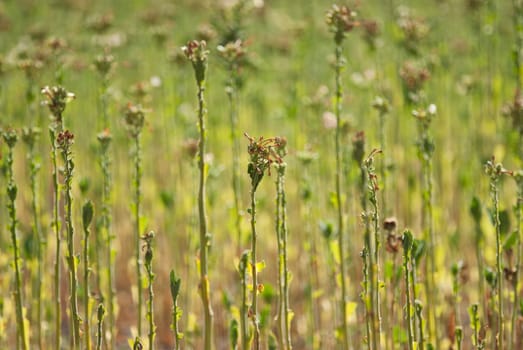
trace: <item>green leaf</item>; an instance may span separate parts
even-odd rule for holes
[[[471,215],[476,223],[480,223],[482,216],[482,208],[480,200],[475,196],[474,196],[471,201],[470,208],[469,210]]]
[[[83,205],[82,210],[82,217],[84,230],[86,231],[91,223],[94,215],[94,207],[92,201],[89,200]]]
[[[516,243],[518,239],[518,233],[517,231],[513,231],[511,234],[506,237],[502,247],[503,250],[510,250]]]

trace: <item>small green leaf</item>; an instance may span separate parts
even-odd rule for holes
[[[507,236],[503,244],[503,246],[502,248],[504,251],[509,250],[514,246],[518,239],[518,233],[517,231],[513,231],[510,235]]]

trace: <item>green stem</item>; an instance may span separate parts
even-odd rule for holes
[[[90,220],[86,219],[84,214],[84,252],[83,250],[84,258],[84,296],[85,318],[85,330],[84,334],[86,347],[87,350],[91,350],[91,341],[90,318],[91,314],[90,305],[90,298],[89,277],[90,273],[89,258],[89,240],[90,232],[89,228]],[[84,210],[88,204],[84,205]],[[91,206],[92,211],[92,203]]]
[[[15,291],[13,292],[15,301],[17,326],[17,337],[18,343],[17,347],[26,350],[28,349],[23,312],[22,291],[22,287],[20,269],[20,255],[17,236],[17,218],[15,201],[17,196],[17,187],[14,180],[13,167],[13,149],[14,145],[9,145],[9,148],[6,160],[8,184],[7,187],[7,194],[9,199],[7,207],[9,213],[10,221],[9,229],[10,231],[13,248],[15,275]]]
[[[509,349],[515,348],[517,345],[517,315],[519,308],[519,291],[520,287],[519,284],[521,272],[520,273],[521,265],[521,256],[522,252],[521,235],[522,214],[523,194],[523,180],[517,174],[516,178],[517,184],[517,199],[515,211],[516,211],[516,221],[517,219],[516,234],[517,238],[516,243],[515,273],[513,284],[513,297],[511,321],[511,340]],[[519,140],[520,144],[523,144],[523,135],[520,134]]]
[[[292,348],[292,343],[290,327],[291,319],[291,310],[289,306],[289,284],[290,274],[288,270],[287,244],[288,238],[288,232],[286,214],[286,208],[287,204],[285,190],[284,191],[285,173],[286,166],[284,163],[279,165],[278,171],[279,175],[279,189],[281,193],[280,203],[281,207],[281,227],[280,227],[282,243],[283,265],[283,291],[284,327],[286,338],[286,349],[291,350]]]
[[[103,304],[99,304],[97,312],[97,333],[96,350],[100,350],[102,349],[103,331],[103,321],[105,313],[105,310]]]
[[[107,325],[109,337],[108,345],[110,349],[115,349],[115,334],[114,330],[115,322],[114,305],[115,293],[114,276],[114,267],[113,234],[111,231],[111,193],[112,189],[111,178],[111,161],[109,156],[107,147],[102,146],[101,165],[103,176],[102,199],[102,204],[101,217],[105,240],[106,244],[107,262],[106,270],[108,295],[107,299],[108,313],[108,325]]]
[[[494,219],[496,235],[496,262],[497,284],[498,320],[498,332],[496,338],[496,344],[499,349],[503,349],[503,343],[504,327],[503,323],[504,319],[503,300],[503,275],[501,259],[502,252],[501,241],[501,226],[499,214],[499,203],[497,182],[497,178],[491,178],[490,184],[490,188],[494,209]]]
[[[197,81],[198,90],[197,94],[198,102],[198,122],[200,138],[199,143],[198,161],[199,175],[198,206],[199,214],[200,240],[200,294],[204,310],[204,349],[209,350],[212,348],[213,314],[210,292],[210,284],[208,274],[208,256],[210,235],[207,230],[206,199],[206,173],[205,158],[206,136],[206,128],[205,119],[207,112],[205,104],[204,95],[205,88],[203,79]]]
[[[137,330],[139,337],[142,333],[142,311],[143,307],[142,282],[142,271],[141,248],[141,243],[140,239],[141,235],[141,222],[140,218],[141,214],[141,188],[142,166],[140,132],[134,135],[135,146],[134,163],[134,169],[135,180],[134,178],[135,192],[134,200],[135,208],[134,216],[135,226],[135,248],[136,268],[138,301],[137,320],[138,329]]]
[[[230,67],[229,70],[230,74],[229,81],[227,85],[227,93],[229,101],[230,113],[229,111],[230,123],[230,137],[232,144],[232,184],[234,200],[234,218],[235,228],[237,235],[237,241],[238,247],[240,247],[242,238],[241,227],[240,202],[240,195],[241,191],[240,184],[239,168],[240,152],[240,148],[237,129],[238,125],[238,107],[239,103],[237,90],[238,90],[237,84],[234,83],[235,79],[234,71],[234,67]]]
[[[335,98],[336,130],[335,141],[336,165],[336,179],[335,177],[338,227],[338,242],[340,258],[340,275],[341,285],[340,308],[342,316],[342,334],[343,350],[349,350],[348,329],[348,325],[346,311],[346,291],[345,268],[344,228],[343,209],[341,194],[341,178],[342,174],[341,165],[342,158],[341,143],[341,111],[342,89],[341,70],[343,65],[342,50],[341,45],[337,44],[335,50],[336,61],[335,66],[336,93]]]
[[[247,321],[248,317],[247,292],[247,280],[248,258],[248,252],[244,252],[240,259],[239,269],[241,281],[241,301],[240,320],[241,336],[242,350],[249,350],[250,346],[249,342],[248,325]]]
[[[154,340],[156,332],[156,327],[154,321],[154,293],[153,288],[154,274],[152,270],[152,259],[153,255],[152,248],[151,244],[152,236],[149,236],[151,240],[147,240],[147,246],[145,262],[145,268],[147,272],[148,282],[148,290],[149,296],[148,305],[147,316],[149,323],[149,332],[148,336],[149,344],[149,350],[154,350]]]
[[[284,278],[284,256],[283,251],[282,222],[282,181],[280,172],[278,169],[278,175],[276,181],[276,214],[275,212],[276,219],[275,223],[278,251],[278,297],[279,295],[277,317],[278,338],[277,338],[279,349],[286,350],[285,340],[286,338],[284,324],[285,320],[284,309],[284,300],[285,296],[284,291],[284,287],[285,283]]]
[[[410,281],[411,277],[410,271],[409,264],[411,261],[411,244],[409,248],[404,246],[404,267],[405,273],[406,307],[406,314],[408,337],[408,349],[413,350],[414,348],[413,330],[412,325],[412,317],[411,294],[411,285]],[[403,239],[405,242],[405,233]]]
[[[61,268],[60,264],[61,260],[61,237],[60,233],[59,208],[60,199],[59,196],[59,176],[57,158],[58,150],[57,152],[56,139],[57,129],[60,130],[55,126],[51,126],[49,130],[50,139],[52,147],[51,158],[53,169],[53,190],[54,194],[53,201],[53,220],[52,224],[54,231],[56,243],[56,247],[54,267],[54,281],[55,303],[55,350],[61,350],[61,292],[60,288],[61,274]]]
[[[255,350],[260,350],[260,336],[259,323],[257,311],[257,300],[258,288],[256,258],[257,239],[256,222],[256,207],[255,192],[255,188],[252,188],[250,193],[251,201],[251,231],[252,235],[251,242],[251,256],[252,278],[252,304],[251,309],[252,315],[251,315],[253,323],[254,329],[254,340]]]
[[[38,275],[36,279],[36,287],[37,311],[37,341],[39,349],[43,349],[42,311],[42,286],[43,266],[44,262],[43,255],[43,248],[46,244],[46,239],[42,234],[40,226],[37,187],[37,176],[39,168],[39,165],[35,158],[34,149],[34,144],[29,145],[28,157],[30,164],[30,178],[31,196],[32,198],[31,205],[33,216],[33,231],[36,235],[37,257],[37,271]]]
[[[72,221],[72,181],[74,165],[72,159],[70,150],[68,144],[62,148],[62,156],[64,163],[64,178],[65,210],[65,223],[67,235],[67,241],[68,255],[67,259],[70,272],[70,282],[71,294],[70,298],[71,310],[71,315],[73,330],[73,348],[77,349],[80,345],[80,317],[78,311],[77,292],[78,284],[76,267],[77,267],[74,249],[74,229]]]

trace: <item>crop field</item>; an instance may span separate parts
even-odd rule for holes
[[[523,349],[522,246],[523,188],[523,0],[354,0],[337,4],[324,0],[8,0],[0,2],[0,349],[127,349],[280,350],[325,349],[362,350]]]

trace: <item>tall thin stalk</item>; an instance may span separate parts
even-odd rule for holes
[[[16,317],[17,349],[28,350],[28,341],[24,321],[24,317],[22,287],[20,265],[21,260],[17,235],[17,222],[16,201],[18,189],[14,179],[13,166],[14,159],[13,156],[13,150],[18,139],[17,131],[9,129],[2,132],[3,138],[8,147],[8,151],[5,163],[7,171],[7,177],[8,181],[6,189],[7,195],[9,200],[7,206],[10,221],[9,228],[13,249],[13,262],[15,273],[15,289],[13,293],[15,301]]]
[[[112,179],[110,149],[111,139],[109,118],[108,111],[108,96],[109,78],[114,66],[114,57],[107,53],[96,57],[94,64],[100,76],[101,80],[99,96],[99,100],[103,131],[98,134],[97,138],[100,143],[100,163],[103,177],[101,214],[102,228],[106,246],[106,266],[105,271],[107,282],[107,308],[108,320],[107,325],[109,341],[108,342],[109,349],[115,349],[115,310],[114,306],[115,292],[114,270],[115,266],[114,257],[115,253],[113,245],[114,235],[112,231],[111,218],[112,218],[111,207]]]
[[[276,186],[277,198],[276,203],[277,207],[276,220],[276,226],[279,261],[278,276],[279,294],[280,298],[279,305],[279,312],[280,340],[283,346],[282,349],[292,349],[292,342],[290,328],[292,313],[289,306],[289,286],[290,274],[288,270],[287,245],[288,243],[288,232],[286,214],[286,195],[284,187],[286,165],[285,161],[277,164],[277,175]],[[286,142],[283,138],[279,143],[282,145],[275,150],[279,157],[283,159],[286,154]]]
[[[204,310],[204,349],[209,350],[212,348],[213,326],[213,314],[210,291],[210,283],[208,275],[208,258],[211,236],[207,229],[206,198],[206,167],[205,162],[206,140],[206,126],[205,121],[207,113],[206,105],[204,96],[205,88],[208,52],[206,49],[206,41],[199,42],[194,40],[189,42],[182,48],[186,56],[191,62],[194,70],[197,87],[198,111],[199,142],[198,155],[199,180],[198,201],[200,236],[199,263],[200,281],[199,290]]]
[[[85,314],[84,329],[85,345],[87,350],[91,350],[91,341],[90,318],[91,314],[90,301],[89,274],[90,276],[89,255],[89,241],[90,231],[89,227],[92,221],[94,213],[94,209],[93,205],[91,201],[87,201],[84,205],[82,209],[82,217],[84,236],[84,248],[83,252],[84,256],[84,300]]]
[[[477,303],[473,304],[469,307],[470,322],[473,333],[472,340],[473,338],[473,344],[475,348],[475,349],[479,350],[484,349],[484,343],[479,334],[480,332],[479,307]]]
[[[355,19],[356,13],[347,7],[343,6],[333,5],[326,15],[326,22],[330,31],[334,34],[335,50],[335,109],[336,121],[335,148],[336,165],[335,184],[338,230],[338,242],[340,258],[340,268],[341,293],[340,300],[341,322],[341,333],[343,349],[345,350],[349,349],[348,324],[346,311],[347,307],[347,300],[345,264],[344,223],[341,183],[342,172],[341,125],[342,97],[343,98],[341,73],[345,63],[345,60],[342,55],[342,44],[347,32],[351,31],[356,24]]]
[[[173,305],[172,316],[172,327],[174,334],[175,350],[180,350],[181,346],[181,340],[184,334],[179,331],[179,326],[178,322],[182,315],[182,311],[178,304],[178,299],[180,291],[181,285],[181,279],[175,274],[174,270],[171,270],[170,275],[170,288]]]
[[[474,221],[475,231],[475,245],[478,277],[479,305],[482,315],[486,316],[486,309],[485,305],[486,301],[485,290],[485,285],[483,275],[484,271],[483,262],[483,254],[484,236],[483,231],[481,227],[482,209],[481,202],[477,197],[473,197],[470,207],[470,213]]]
[[[462,270],[464,266],[462,260],[452,265],[451,271],[453,279],[453,286],[454,306],[455,328],[454,332],[455,332],[456,341],[458,349],[461,349],[462,333],[462,325],[460,305],[461,300],[460,289],[460,281]]]
[[[513,295],[511,321],[511,334],[510,349],[516,348],[518,339],[517,338],[518,333],[517,330],[517,316],[519,308],[519,302],[520,298],[519,293],[520,289],[521,263],[522,246],[521,237],[522,229],[521,227],[523,219],[522,215],[523,205],[523,172],[520,171],[515,173],[515,177],[517,185],[517,196],[515,209],[516,215],[516,245],[515,272],[514,281],[512,281]]]
[[[496,265],[497,287],[497,296],[496,294],[498,311],[498,328],[496,338],[496,345],[498,349],[504,349],[504,320],[503,297],[503,276],[502,261],[501,224],[499,214],[499,194],[498,183],[502,175],[508,173],[500,163],[494,164],[494,157],[485,164],[485,171],[490,179],[489,185],[490,189],[490,194],[493,206],[493,218],[496,235]]]
[[[64,188],[65,210],[65,221],[67,248],[67,262],[69,267],[70,293],[71,321],[73,330],[72,345],[73,349],[79,349],[80,345],[80,317],[78,307],[78,299],[77,295],[78,291],[77,268],[77,258],[75,254],[74,243],[74,229],[72,219],[73,215],[72,206],[72,183],[74,167],[74,163],[72,157],[71,147],[74,141],[74,135],[68,130],[64,130],[57,135],[56,142],[61,153],[64,166]]]
[[[249,330],[248,319],[248,311],[249,307],[247,299],[248,283],[247,279],[248,273],[249,255],[250,251],[244,251],[241,256],[238,268],[240,276],[241,284],[241,294],[240,317],[240,321],[241,343],[242,350],[249,350],[251,343],[251,338]]]
[[[251,217],[250,223],[251,225],[251,252],[250,252],[252,275],[252,295],[250,315],[252,319],[254,330],[254,346],[255,350],[260,350],[260,330],[259,326],[260,322],[258,312],[257,295],[259,291],[258,277],[257,248],[256,211],[256,191],[266,171],[269,171],[271,165],[275,162],[281,165],[282,160],[277,151],[285,147],[285,143],[284,139],[278,137],[265,139],[261,137],[257,140],[251,137],[246,134],[249,140],[248,151],[250,159],[248,166],[248,171],[251,181],[251,185],[250,196],[251,206],[249,210]]]
[[[245,59],[246,51],[241,40],[227,43],[223,46],[218,46],[218,50],[221,56],[225,61],[228,74],[225,90],[228,98],[229,106],[229,132],[232,145],[232,184],[234,204],[234,227],[236,231],[238,248],[242,243],[241,221],[242,217],[241,212],[240,196],[241,192],[241,185],[239,172],[240,170],[240,147],[238,133],[239,94],[242,84],[240,73],[242,68],[245,63]]]
[[[380,267],[381,233],[379,225],[379,208],[377,192],[379,191],[378,179],[374,167],[374,156],[379,153],[381,153],[381,150],[374,149],[363,163],[367,174],[367,184],[369,196],[369,201],[372,207],[372,211],[370,214],[370,218],[367,218],[367,222],[371,221],[373,225],[372,229],[374,237],[372,256],[370,269],[371,268],[372,285],[371,289],[372,293],[373,311],[374,315],[373,320],[373,338],[374,342],[373,347],[375,349],[381,349],[381,344],[380,340],[381,336],[381,316],[380,297],[379,292],[381,283],[379,278],[380,272]]]
[[[402,237],[403,250],[404,248],[403,263],[405,280],[406,302],[405,317],[407,322],[408,342],[408,350],[414,350],[414,340],[412,320],[413,310],[412,311],[411,288],[415,288],[411,284],[411,275],[410,270],[412,267],[410,266],[413,243],[413,238],[412,234],[409,230],[405,230]]]
[[[141,105],[136,105],[128,104],[124,112],[125,121],[131,137],[134,143],[133,161],[134,167],[134,178],[133,182],[134,190],[134,212],[135,256],[135,264],[137,280],[137,324],[138,338],[142,333],[142,316],[143,309],[142,276],[141,241],[141,233],[142,229],[141,220],[141,199],[142,195],[141,191],[142,171],[141,136],[145,120],[145,112]]]
[[[46,237],[42,235],[40,221],[40,211],[38,203],[38,191],[37,178],[40,168],[40,164],[35,153],[35,145],[38,141],[41,132],[39,128],[35,127],[22,129],[22,139],[28,148],[27,154],[27,158],[29,162],[30,173],[31,203],[31,207],[33,218],[33,231],[36,241],[37,267],[37,272],[35,289],[36,299],[36,327],[37,331],[36,333],[38,348],[43,350],[42,310],[43,312],[42,297],[42,279],[44,268],[43,250],[46,245]]]
[[[97,311],[97,331],[96,346],[96,350],[101,350],[102,348],[103,334],[103,321],[105,314],[105,309],[103,305],[104,304],[99,304]]]
[[[430,342],[434,340],[437,348],[439,344],[437,321],[437,316],[435,310],[435,306],[437,302],[436,283],[435,278],[436,272],[436,257],[435,259],[436,242],[433,223],[433,156],[435,148],[434,142],[429,132],[431,124],[436,115],[437,109],[434,104],[430,104],[426,109],[421,108],[413,111],[412,114],[417,121],[418,127],[418,138],[417,142],[418,156],[422,165],[423,188],[422,195],[422,199],[423,207],[422,211],[424,227],[424,232],[423,239],[428,243],[427,248],[428,258],[425,265],[425,286],[427,301],[427,310],[428,330]]]
[[[142,238],[145,242],[145,263],[144,263],[147,274],[148,286],[148,291],[149,297],[147,305],[147,318],[149,322],[149,332],[148,334],[149,350],[154,350],[154,340],[156,333],[156,328],[154,320],[154,298],[153,283],[155,276],[152,269],[152,263],[153,255],[152,242],[154,238],[154,232],[151,232],[143,236]]]
[[[310,173],[311,163],[317,159],[317,154],[309,151],[303,151],[296,154],[302,166],[300,173],[301,175],[300,201],[303,205],[303,212],[301,217],[305,219],[304,228],[305,238],[303,241],[304,250],[308,252],[309,256],[308,262],[309,274],[309,300],[310,308],[309,312],[310,316],[310,329],[309,333],[311,338],[312,349],[322,349],[322,342],[321,331],[322,329],[320,300],[315,294],[316,288],[320,287],[319,271],[318,264],[318,247],[317,236],[312,228],[314,220],[313,205],[315,192]]]
[[[70,93],[60,86],[55,86],[51,87],[47,86],[40,91],[46,99],[43,103],[48,106],[51,113],[52,122],[49,128],[49,133],[52,150],[51,151],[51,159],[53,171],[52,177],[53,179],[53,219],[52,223],[56,244],[54,268],[55,315],[55,350],[61,350],[61,292],[60,288],[61,276],[61,236],[60,213],[59,165],[58,164],[58,149],[56,141],[58,134],[64,129],[63,114],[67,103],[74,99],[74,94]]]
[[[425,342],[423,318],[422,314],[423,308],[423,306],[420,300],[416,299],[414,301],[414,307],[417,319],[418,319],[418,324],[417,322],[418,327],[419,341],[418,349],[423,350],[425,350]]]
[[[257,242],[256,219],[256,202],[255,195],[256,187],[252,186],[250,193],[250,197],[251,205],[250,210],[251,218],[250,222],[251,226],[251,251],[250,255],[251,259],[252,279],[252,289],[251,316],[253,324],[254,330],[254,346],[255,350],[260,350],[260,333],[259,322],[257,298],[258,291],[258,284],[257,273],[258,275],[256,258],[257,254]]]

